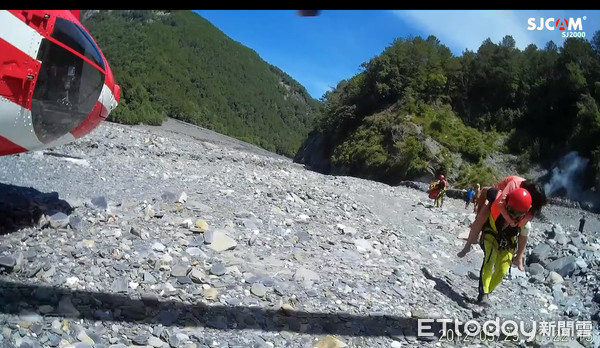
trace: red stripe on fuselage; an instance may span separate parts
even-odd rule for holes
[[[81,124],[71,131],[71,133],[75,138],[79,138],[87,134],[99,125],[108,115],[108,111],[100,101],[97,101],[94,107],[90,113],[86,118]]]
[[[31,100],[41,64],[37,60],[32,58],[27,54],[0,37],[0,51],[3,55],[0,59],[0,95],[16,104],[29,110],[31,109]]]
[[[51,36],[54,26],[57,17],[67,20],[84,29],[89,33],[89,32],[74,15],[70,10],[9,10],[9,12],[21,20],[35,30],[46,39],[61,47],[82,59],[106,75],[106,71],[86,56],[78,52],[69,46]],[[43,18],[45,14],[49,15],[49,19],[44,21],[44,26],[37,25],[39,21],[33,22],[29,21],[27,16],[41,18]],[[107,63],[105,57],[102,57],[106,66]]]
[[[0,156],[1,156],[20,153],[25,152],[28,150],[24,148],[1,136],[0,137]]]

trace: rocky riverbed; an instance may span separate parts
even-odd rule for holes
[[[482,252],[478,246],[462,260],[457,257],[474,216],[461,200],[448,198],[442,209],[434,208],[424,192],[405,186],[393,187],[356,178],[325,176],[307,170],[291,161],[221,135],[171,120],[162,127],[132,127],[105,123],[84,139],[52,150],[0,157],[0,347],[286,347],[541,346],[598,347],[600,342],[599,313],[600,220],[589,212],[583,234],[577,230],[582,211],[551,205],[535,223],[527,248],[525,273],[514,268],[492,295],[489,308],[474,304]],[[483,342],[473,339],[448,342],[448,337],[418,335],[418,320],[439,318],[483,322],[497,318],[538,325],[535,341],[505,339]],[[554,323],[553,334],[540,329],[542,321]],[[562,332],[568,337],[562,342],[551,340]]]

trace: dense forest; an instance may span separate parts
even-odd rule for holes
[[[82,11],[82,22],[90,31],[108,59],[117,81],[123,90],[119,107],[109,117],[109,121],[131,124],[143,123],[155,125],[160,124],[167,116],[190,122],[262,147],[268,150],[290,157],[294,155],[311,128],[320,103],[309,95],[306,89],[278,68],[262,60],[256,52],[234,41],[203,18],[191,11],[116,10]]]
[[[597,31],[591,40],[569,38],[560,48],[551,41],[543,49],[531,44],[521,52],[511,36],[505,36],[499,44],[485,40],[476,52],[468,51],[458,58],[434,36],[397,39],[379,55],[364,63],[360,73],[339,83],[335,89],[324,96],[324,108],[315,128],[296,157],[296,161],[305,163],[322,172],[353,175],[394,184],[404,180],[427,177],[443,172],[454,177],[458,187],[475,182],[490,183],[499,178],[497,173],[483,161],[496,153],[518,154],[517,165],[525,171],[532,162],[548,165],[570,151],[577,151],[580,156],[591,159],[587,180],[590,185],[595,183],[600,163],[600,35]]]

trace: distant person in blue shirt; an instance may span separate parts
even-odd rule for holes
[[[467,209],[470,203],[473,202],[473,201],[475,197],[475,192],[472,187],[467,190],[466,198],[466,202],[465,209]]]

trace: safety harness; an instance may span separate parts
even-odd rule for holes
[[[514,252],[517,248],[517,243],[516,238],[519,233],[520,227],[515,227],[509,226],[505,228],[498,230],[497,225],[502,226],[504,225],[504,220],[502,216],[499,216],[495,221],[491,213],[488,220],[484,226],[482,232],[482,244],[483,242],[483,237],[486,234],[491,234],[497,241],[499,250],[508,250]]]
[[[497,241],[499,250],[506,250],[515,252],[517,248],[517,241],[516,237],[519,235],[521,224],[515,227],[511,226],[505,226],[506,222],[499,209],[497,199],[500,195],[496,189],[488,193],[488,199],[490,206],[490,214],[482,230],[482,236],[480,242],[483,249],[483,241],[485,234],[491,234]]]

